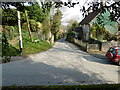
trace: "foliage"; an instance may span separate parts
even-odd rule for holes
[[[5,25],[16,25],[17,23],[17,11],[14,9],[3,9],[2,12],[2,24]]]
[[[91,29],[91,35],[99,40],[102,39],[103,39],[104,35],[107,33],[109,33],[104,29],[106,28],[102,28],[104,27],[98,25],[94,25]]]
[[[32,54],[36,53],[47,50],[48,49],[52,47],[52,45],[45,41],[40,40],[40,41],[35,43],[29,42],[31,41],[27,39],[29,38],[24,37],[23,40],[23,50],[22,55]]]
[[[117,37],[115,35],[107,34],[103,37],[108,41],[110,41],[115,40],[116,41],[120,39],[117,39]]]
[[[14,39],[15,36],[16,38],[19,34],[18,33],[18,27],[16,26],[8,26],[7,25],[3,26],[5,28],[3,29],[5,33],[7,39],[10,40]]]
[[[52,21],[52,25],[51,30],[53,34],[57,33],[59,31],[61,23],[62,15],[62,14],[60,10],[57,10],[57,11],[53,17]]]
[[[47,14],[48,16],[49,14],[52,6],[53,6],[52,2],[48,1],[44,1],[46,2],[41,2],[42,6],[42,8],[43,12]]]
[[[74,42],[74,40],[73,40],[75,37],[75,31],[72,31],[68,33],[67,36],[66,40],[68,40],[70,42]]]
[[[50,19],[48,16],[43,22],[42,24],[43,26],[43,32],[45,36],[45,40],[48,40],[50,38],[46,36],[49,34],[47,33],[51,32],[51,28]]]
[[[35,25],[36,29],[37,33],[38,31],[42,30],[42,23],[38,22],[36,22],[36,27]]]
[[[2,36],[2,63],[5,63],[10,61],[10,57],[13,56],[19,55],[20,54],[19,50],[14,47],[10,44],[9,43],[6,36],[5,31],[3,31]]]
[[[34,3],[33,6],[26,6],[26,10],[28,10],[28,13],[29,19],[33,19],[34,20],[42,23],[46,17],[47,15],[47,14],[43,12],[42,7],[41,9],[38,3]]]
[[[13,56],[17,56],[20,55],[19,46],[19,40],[17,39],[18,37],[18,35],[16,35],[16,29],[13,29],[12,32],[9,32],[6,30],[5,29],[2,35],[2,55],[3,59],[2,62],[4,63],[9,62],[11,58],[9,57]],[[24,55],[36,53],[41,52],[48,49],[52,47],[52,45],[45,41],[41,40],[39,38],[37,35],[33,36],[33,40],[39,39],[39,40],[39,41],[35,43],[31,42],[29,38],[28,39],[29,34],[27,30],[23,30],[22,28],[22,32],[23,40],[22,38],[23,44],[23,50],[22,55]],[[13,26],[15,27],[11,26],[5,26],[8,28],[12,28],[10,27],[16,28],[18,27]],[[13,34],[10,38],[9,33],[12,34]],[[32,33],[34,33],[33,31]],[[12,36],[12,40],[11,38]]]
[[[4,32],[3,31],[2,38],[2,47],[3,49],[9,46],[9,45],[8,41]]]
[[[108,31],[104,28],[103,27],[98,25],[94,25],[91,29],[91,35],[92,37],[97,39],[100,40],[105,40],[109,41],[113,40],[117,40],[116,36],[109,33],[109,31]]]
[[[71,30],[74,31],[75,31],[75,27],[78,27],[79,23],[76,21],[73,23],[72,24]]]
[[[18,9],[16,10],[23,11],[24,11],[25,7],[24,9],[24,3],[26,2],[1,2],[2,8],[3,9],[9,9],[10,7],[10,5],[16,7]]]
[[[42,7],[41,9],[38,3],[34,3],[33,6],[25,6],[21,8],[25,8],[21,10],[21,21],[22,23],[26,22],[26,19],[24,11],[25,9],[29,11],[28,12],[29,19],[32,19],[38,22],[43,22],[43,21],[46,17],[48,14],[44,13],[42,9]],[[19,9],[13,9],[7,8],[7,7],[6,4],[5,6],[3,2],[2,5],[3,3],[3,7],[4,5],[6,8],[3,8],[2,13],[2,20],[4,25],[17,25],[17,10]],[[14,5],[13,3],[6,3],[8,6],[11,5],[11,4]],[[19,7],[21,7],[20,5]]]
[[[89,2],[85,2],[85,4],[86,4],[90,7],[92,7],[92,10],[95,11],[99,9],[101,9],[102,12],[104,12],[106,7],[111,13],[110,18],[112,20],[117,20],[120,16],[120,8],[119,10],[120,5],[120,1],[116,2],[114,0],[114,3],[110,4],[111,1],[106,0],[106,2],[105,3],[101,2],[93,2],[95,1]],[[50,11],[50,9],[52,6],[54,4],[56,8],[62,7],[63,5],[68,7],[71,8],[69,7],[73,7],[77,4],[81,4],[78,2],[80,1],[72,2],[72,0],[68,0],[68,2],[60,0],[59,1],[59,2],[54,1],[52,2],[51,0],[51,2],[48,0],[44,1],[46,2],[40,2],[42,3],[42,7],[45,14],[47,12],[45,11]],[[8,9],[9,5],[15,6],[17,9],[18,10],[24,10],[25,8],[24,9],[24,4],[23,3],[25,2],[2,2],[2,8],[6,9],[7,7]],[[83,16],[86,16],[88,12],[85,7],[84,5],[81,9],[80,7],[80,11],[84,12],[83,13]],[[31,5],[34,5],[34,3],[32,2],[28,3]]]
[[[101,2],[94,2],[94,1],[87,4],[90,5],[90,8],[91,6],[93,11],[97,11],[98,9],[101,10],[102,13],[106,12],[106,8],[109,12],[110,10],[110,15],[109,19],[112,21],[117,20],[120,16],[120,8],[119,10],[120,6],[120,1],[116,2],[114,0],[114,3],[110,4],[110,1],[106,0],[105,3]],[[82,6],[84,7],[82,10],[84,14],[85,12],[86,16],[88,12],[86,9],[83,9],[86,7]]]
[[[34,21],[36,20],[30,19],[29,21],[30,25],[30,28],[31,32],[40,32],[38,31],[42,30],[42,24],[39,22]],[[22,25],[22,28],[26,30],[28,29],[27,24],[25,21]]]
[[[62,14],[60,10],[57,10],[54,16],[53,15],[53,19],[50,21],[52,22],[51,29],[52,34],[55,35],[55,40],[59,39],[58,38],[58,33],[60,29],[61,22],[62,16]]]
[[[75,27],[78,27],[79,23],[76,21],[72,21],[70,20],[69,24],[67,26],[67,31],[68,33],[72,31],[75,31]]]
[[[29,21],[30,25],[30,30],[33,32],[37,31],[36,30],[36,21],[34,19],[30,19]]]
[[[100,16],[99,14],[95,19],[94,24],[97,24],[103,27],[108,27],[109,26],[113,28],[109,29],[110,32],[115,32],[116,32],[116,31],[118,27],[117,28],[118,25],[116,21],[111,21],[109,17],[110,15],[110,13],[106,8],[105,12],[101,13],[100,12]],[[112,30],[113,30],[114,31],[112,31]]]
[[[117,2],[114,0],[115,1],[111,4],[110,5],[111,1],[107,0],[104,2],[106,3],[100,2],[93,2],[95,1],[87,2],[86,0],[85,4],[89,6],[87,7],[91,7],[93,11],[97,11],[99,9],[102,11],[100,12],[105,12],[105,9],[108,9],[109,10],[111,14],[109,19],[112,20],[110,21],[117,20],[120,16],[120,8],[119,10],[120,6],[120,1],[117,1]],[[74,2],[71,1],[73,0],[68,0],[68,2],[60,0],[61,1],[57,2],[53,1],[56,8],[62,7],[63,5],[70,8],[75,6],[77,4],[82,4],[78,1]],[[83,16],[84,16],[88,15],[88,11],[85,6],[83,6],[80,8],[80,12],[81,10],[83,12]]]

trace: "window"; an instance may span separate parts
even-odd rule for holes
[[[120,55],[120,50],[118,50],[118,55]]]
[[[117,51],[115,49],[111,48],[107,51],[113,53],[113,54]]]
[[[109,52],[113,52],[113,50],[115,49],[111,48],[107,51]]]

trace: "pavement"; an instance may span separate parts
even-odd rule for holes
[[[5,86],[17,85],[18,86],[37,85],[85,85],[90,84],[88,85],[99,84],[114,84],[119,83],[118,77],[119,75],[118,74],[119,70],[117,65],[112,64],[106,59],[100,59],[90,55],[90,54],[87,53],[80,50],[79,47],[77,47],[71,43],[68,42],[63,39],[59,40],[58,40],[52,48],[46,51],[39,53],[31,55],[25,58],[19,58],[19,60],[17,61],[9,62],[11,63],[0,64],[0,68],[2,65],[2,85]]]

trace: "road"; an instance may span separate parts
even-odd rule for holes
[[[3,86],[16,85],[23,85],[21,86],[28,85],[78,85],[91,84],[95,84],[118,83],[118,66],[116,65],[111,64],[108,60],[96,58],[92,56],[87,53],[80,50],[79,48],[72,44],[66,41],[63,40],[65,39],[60,39],[62,40],[57,41],[53,47],[53,48],[50,49],[41,53],[38,53],[33,55],[29,55],[29,57],[16,61],[4,64],[0,64],[2,65],[2,84]]]

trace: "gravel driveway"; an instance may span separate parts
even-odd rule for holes
[[[4,64],[0,64],[1,67],[2,65],[2,84],[3,86],[16,85],[23,85],[21,86],[28,85],[73,85],[92,84],[97,84],[114,83],[118,83],[118,66],[116,65],[111,64],[108,60],[103,59],[99,59],[92,56],[83,51],[79,50],[79,48],[72,44],[66,41],[63,40],[65,39],[60,39],[62,40],[57,41],[53,48],[50,49],[41,53],[30,55],[26,58],[22,58],[22,60],[12,62]]]

